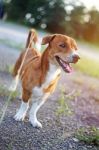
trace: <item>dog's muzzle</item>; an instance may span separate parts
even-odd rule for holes
[[[75,53],[71,53],[70,56],[69,56],[67,61],[70,63],[77,63],[80,58],[79,54]]]
[[[78,61],[80,58],[78,54],[73,54],[72,59],[74,60],[71,62],[75,63],[78,62]]]
[[[78,61],[80,58],[78,54],[74,52],[72,53],[71,53],[67,56],[63,56],[62,58],[62,55],[58,56],[60,55],[56,55],[55,57],[58,63],[62,68],[65,72],[69,73],[72,72],[72,68],[70,64],[70,63],[74,63],[78,62]]]

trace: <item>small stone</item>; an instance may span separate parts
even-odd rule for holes
[[[79,142],[80,141],[76,138],[73,138],[74,143],[75,142]]]

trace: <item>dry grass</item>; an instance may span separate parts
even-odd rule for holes
[[[82,56],[82,59],[75,65],[74,66],[76,69],[84,73],[93,77],[95,77],[99,78],[99,60],[94,60],[90,58],[91,59],[87,58],[86,58]]]

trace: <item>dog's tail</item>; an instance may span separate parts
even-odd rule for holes
[[[26,44],[26,48],[32,48],[32,44],[34,43],[35,44],[36,43],[38,39],[36,31],[33,29],[32,28],[29,32]]]
[[[20,67],[24,56],[26,51],[27,51],[27,49],[30,49],[31,49],[34,42],[34,45],[37,41],[38,40],[36,31],[34,29],[30,29],[27,40],[25,49],[26,49],[26,50],[22,52],[17,60],[13,69],[12,75],[15,77],[18,73],[18,71]]]

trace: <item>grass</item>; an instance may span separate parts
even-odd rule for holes
[[[79,140],[87,144],[90,144],[91,146],[91,144],[99,146],[99,129],[95,128],[97,127],[91,127],[87,128],[81,127],[83,128],[78,129],[76,133],[75,132],[75,137]]]
[[[56,113],[58,116],[61,115],[72,115],[73,111],[69,106],[69,104],[68,104],[70,100],[73,100],[79,96],[81,92],[79,91],[73,91],[70,93],[69,94],[65,93],[65,89],[63,88],[60,89],[61,93],[60,96],[58,100],[58,107],[56,111]]]
[[[16,91],[12,92],[14,91],[9,91],[7,88],[0,86],[0,94],[1,98],[4,97],[6,97],[5,102],[3,106],[0,111],[0,124],[1,124],[3,120],[7,109],[11,101],[14,100],[17,95],[17,92]]]
[[[75,65],[74,66],[75,68],[83,73],[85,73],[85,74],[90,76],[99,78],[99,60],[94,60],[90,58],[81,57],[83,58]]]
[[[12,74],[14,66],[15,65],[6,65],[5,71],[11,74]]]
[[[0,39],[0,43],[6,45],[8,47],[16,49],[21,50],[24,48],[24,44],[23,43],[19,43],[13,42],[12,41],[7,39],[8,40],[4,39]]]
[[[61,96],[58,101],[59,106],[56,113],[58,115],[62,115],[63,114],[68,115],[72,114],[72,112],[67,103],[65,99],[64,95],[61,95]]]
[[[0,96],[3,96],[8,97],[10,93],[10,91],[5,87],[1,85],[0,86]],[[18,94],[16,90],[15,92],[13,92],[11,99],[12,101]]]
[[[85,45],[91,48],[92,50],[92,47],[95,51],[99,51],[99,43],[87,42],[89,41],[82,40],[78,40],[78,44],[79,43],[83,45]]]
[[[14,65],[12,65],[6,64],[5,67],[0,66],[1,68],[0,67],[0,72],[4,72],[9,74],[12,75]]]
[[[63,114],[67,115],[72,113],[71,109],[69,107],[64,93],[65,91],[65,89],[63,88],[59,89],[61,90],[61,92],[60,96],[58,100],[58,107],[56,111],[56,114],[59,116]]]

